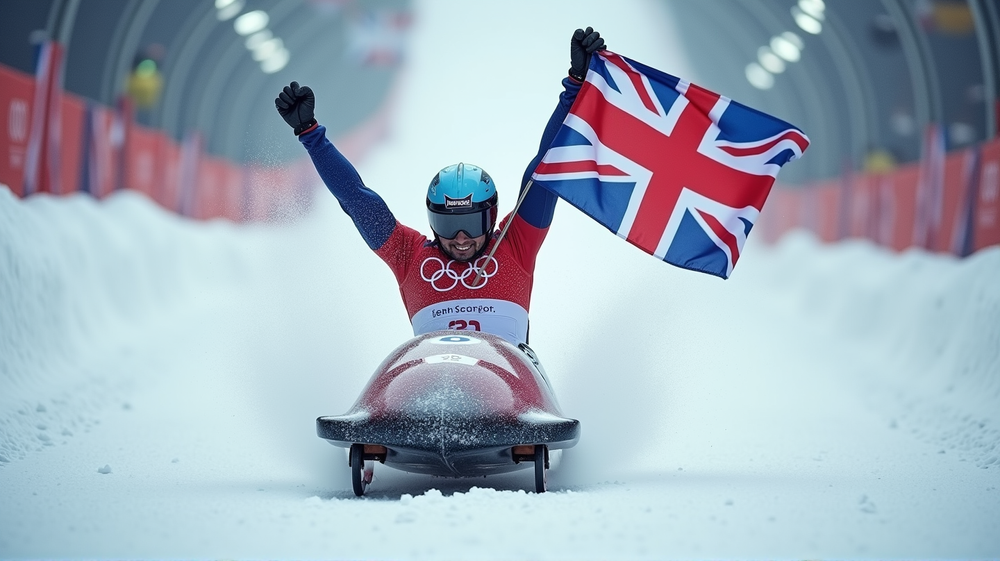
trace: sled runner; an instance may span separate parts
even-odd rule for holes
[[[394,350],[380,365],[353,407],[343,415],[317,418],[317,435],[337,446],[348,448],[355,495],[362,495],[371,481],[375,461],[406,472],[452,477],[472,477],[509,472],[534,466],[535,492],[545,492],[549,450],[573,447],[579,438],[579,421],[563,417],[547,379],[532,351],[525,345],[518,347],[494,335],[469,331],[436,331],[413,338]]]

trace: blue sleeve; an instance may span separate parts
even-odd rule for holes
[[[365,186],[356,170],[326,137],[326,129],[322,125],[298,138],[305,147],[312,160],[317,171],[331,193],[336,197],[344,211],[350,216],[361,235],[372,250],[377,250],[386,242],[396,226],[396,219],[380,196]]]
[[[568,77],[563,80],[564,91],[560,94],[559,103],[550,118],[543,132],[538,152],[525,171],[522,180],[522,192],[532,174],[554,139],[578,94],[582,84]],[[553,218],[555,207],[558,197],[546,189],[538,187],[533,187],[529,191],[517,213],[528,223],[533,226],[541,229],[548,228]]]

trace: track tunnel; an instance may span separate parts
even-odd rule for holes
[[[7,0],[0,23],[0,119],[4,120],[0,180],[18,195],[86,191],[100,197],[122,187],[142,191],[171,210],[197,217],[225,216],[238,221],[280,215],[287,200],[307,201],[315,178],[296,143],[282,142],[288,132],[271,107],[275,92],[291,80],[305,75],[316,88],[335,93],[336,110],[326,112],[324,122],[348,158],[359,159],[386,134],[393,100],[406,94],[399,81],[409,48],[408,29],[421,15],[422,3],[405,0]],[[996,144],[1000,102],[1000,6],[989,0],[742,0],[704,2],[648,1],[649,17],[673,23],[698,84],[800,126],[813,141],[807,157],[784,170],[761,225],[771,239],[792,227],[808,227],[827,240],[861,236],[900,250],[913,245],[961,254],[1000,242],[997,189],[1000,149]],[[489,39],[488,22],[482,22],[484,39]]]

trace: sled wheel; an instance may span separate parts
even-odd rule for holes
[[[350,459],[349,464],[351,468],[353,489],[356,496],[362,496],[371,480],[371,471],[366,468],[364,457],[364,444],[352,444],[350,450]],[[365,475],[369,476],[366,479]]]
[[[542,493],[546,491],[547,483],[548,453],[547,446],[540,444],[535,446],[534,457],[535,489],[536,493]]]

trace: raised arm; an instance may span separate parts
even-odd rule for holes
[[[558,104],[545,127],[541,139],[538,152],[526,169],[522,178],[521,191],[525,188],[532,174],[551,144],[572,106],[585,78],[591,55],[595,52],[606,48],[604,39],[592,27],[577,29],[571,38],[570,47],[571,66],[569,70],[569,76],[563,79],[564,90],[560,95]],[[543,188],[531,188],[518,211],[518,215],[533,227],[544,229],[551,224],[557,199],[556,195]]]
[[[344,211],[351,217],[355,225],[370,248],[375,251],[383,246],[396,226],[396,219],[380,196],[365,185],[354,167],[327,138],[325,126],[318,125],[314,117],[315,95],[308,86],[301,86],[295,81],[285,87],[275,100],[276,109],[306,148],[320,176],[331,193],[336,197]]]

